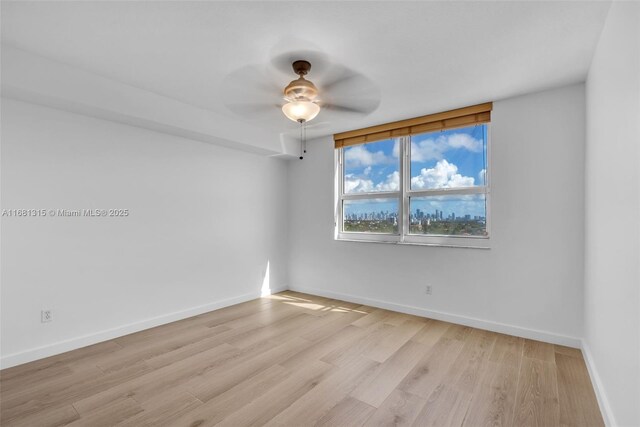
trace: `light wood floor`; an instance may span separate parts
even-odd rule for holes
[[[312,425],[357,426],[413,425],[418,426],[603,426],[603,422],[580,350],[543,343],[335,300],[291,292],[284,292],[16,367],[0,371],[2,426],[203,426],[216,425],[235,426],[256,425],[301,426]]]

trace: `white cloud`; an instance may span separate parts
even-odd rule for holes
[[[411,142],[411,160],[417,162],[425,162],[434,159],[442,159],[445,146],[439,146],[434,139],[428,139],[418,142]]]
[[[419,175],[411,178],[411,187],[414,189],[426,189],[449,188],[469,187],[474,185],[474,178],[465,176],[457,173],[458,169],[456,165],[448,162],[444,159],[437,162],[435,168],[422,168]]]
[[[370,192],[374,189],[373,181],[367,179],[363,179],[355,177],[351,174],[347,174],[349,175],[345,175],[344,186],[344,192],[347,193]]]
[[[363,173],[365,174],[363,175],[369,175],[371,171],[371,166],[369,166],[365,168]]]
[[[360,193],[365,192],[388,191],[399,191],[399,171],[395,171],[387,176],[385,180],[374,185],[373,181],[369,179],[358,178],[352,174],[345,175],[344,188],[345,193]]]
[[[395,139],[393,148],[392,152],[392,156],[395,158],[398,158],[399,156],[399,143],[397,139],[396,141]]]
[[[437,139],[441,138],[446,139],[446,144],[452,148],[464,148],[469,151],[476,152],[481,152],[483,148],[483,144],[481,140],[476,139],[471,136],[467,134],[455,133],[445,137],[442,136]]]
[[[376,185],[376,191],[399,191],[399,171],[395,171],[388,175],[385,181],[381,182]]]
[[[472,152],[480,152],[484,149],[482,140],[476,139],[467,134],[458,133],[447,135],[441,135],[435,138],[430,138],[417,142],[412,142],[411,147],[411,157],[412,161],[423,162],[436,159],[442,159],[445,152],[451,149],[457,149],[462,148]]]
[[[383,151],[371,152],[363,145],[359,145],[345,150],[345,162],[351,167],[360,167],[388,163],[389,160]]]
[[[479,173],[478,175],[479,179],[479,185],[485,185],[486,173],[486,169],[482,169]]]

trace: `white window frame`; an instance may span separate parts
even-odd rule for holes
[[[410,190],[410,160],[411,136],[394,138],[399,144],[399,172],[400,176],[399,191],[390,192],[344,193],[344,147],[335,150],[335,216],[334,220],[335,230],[334,238],[341,241],[366,242],[435,246],[489,249],[491,232],[490,197],[490,176],[491,172],[490,161],[490,124],[486,122],[487,131],[485,168],[485,186],[446,189]],[[417,197],[447,195],[458,195],[461,194],[484,194],[486,207],[486,226],[487,236],[424,235],[409,234],[410,197]],[[396,198],[398,202],[398,234],[355,232],[344,232],[343,227],[343,202],[347,200],[370,199],[381,199],[384,198]]]

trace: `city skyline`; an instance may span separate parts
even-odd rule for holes
[[[414,197],[410,198],[410,214],[413,215],[418,211],[429,213],[434,213],[436,210],[443,213],[443,217],[449,217],[453,214],[457,217],[463,217],[468,215],[472,218],[477,217],[486,217],[486,196],[483,194],[472,194],[470,195],[452,195],[421,197]],[[398,198],[383,199],[379,198],[368,200],[345,200],[343,206],[343,214],[346,217],[354,214],[358,215],[366,213],[379,212],[400,212]]]
[[[443,211],[437,209],[433,212],[425,212],[417,208],[415,212],[411,212],[409,218],[412,220],[432,219],[441,221],[448,220],[477,221],[485,221],[486,217],[478,215],[465,214],[457,215],[454,211],[446,215]],[[385,220],[398,218],[398,212],[380,211],[373,211],[369,212],[344,214],[344,220],[355,221]]]

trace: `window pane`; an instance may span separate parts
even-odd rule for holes
[[[348,147],[344,148],[344,193],[380,192],[385,191],[399,191],[399,146],[397,140],[390,139],[382,141]]]
[[[411,176],[410,185],[412,190],[447,188],[455,188],[481,186],[485,186],[487,124],[468,127],[415,135],[411,137]]]
[[[392,198],[387,199],[344,200],[343,204],[343,231],[348,232],[368,232],[377,233],[398,234],[398,199]]]
[[[484,194],[475,194],[471,195],[455,195],[420,197],[410,197],[410,221],[409,230],[411,234],[445,235],[468,236],[487,236],[486,225],[486,202]]]

